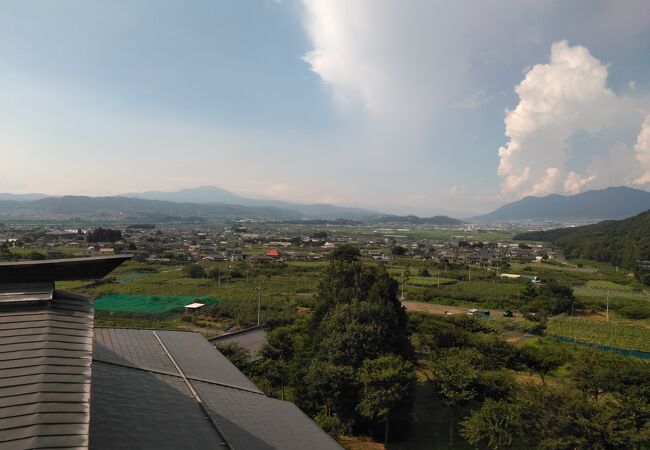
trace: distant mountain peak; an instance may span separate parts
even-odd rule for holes
[[[361,208],[344,207],[321,203],[315,204],[308,204],[268,199],[257,199],[240,196],[220,187],[207,185],[193,188],[182,189],[177,191],[152,191],[124,194],[125,197],[142,199],[205,204],[223,203],[234,205],[241,205],[251,207],[270,207],[288,210],[299,213],[305,218],[324,219],[362,219],[379,215],[382,213]]]
[[[546,196],[528,196],[514,202],[508,203],[487,214],[473,217],[469,220],[477,222],[497,222],[539,220],[587,220],[622,219],[633,216],[650,208],[650,192],[625,186],[619,186],[596,190],[590,190],[574,195],[551,194]]]

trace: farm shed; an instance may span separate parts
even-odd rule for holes
[[[184,312],[187,313],[195,313],[199,311],[204,308],[205,304],[201,303],[196,303],[196,302],[184,306]]]

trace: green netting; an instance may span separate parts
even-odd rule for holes
[[[138,313],[169,313],[182,312],[184,306],[195,302],[207,304],[212,304],[222,301],[222,299],[205,297],[183,296],[145,295],[121,294],[111,294],[95,300],[95,309],[99,311],[131,312]]]

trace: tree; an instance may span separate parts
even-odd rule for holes
[[[335,248],[330,252],[329,257],[330,260],[349,261],[354,261],[358,260],[361,254],[358,248],[352,245],[348,244],[344,244]]]
[[[536,372],[540,377],[543,385],[545,383],[545,377],[552,371],[560,367],[566,360],[566,355],[562,352],[551,348],[535,347],[530,346],[522,348],[521,353],[522,364],[532,372]]]
[[[519,298],[522,304],[522,309],[538,296],[537,290],[532,283],[528,282],[522,289],[519,295]]]
[[[298,401],[307,402],[318,411],[324,411],[328,415],[335,415],[347,424],[353,424],[355,420],[356,407],[359,397],[359,387],[354,368],[346,365],[338,365],[318,360],[310,364],[303,379],[305,384],[301,388],[307,390]],[[297,393],[301,393],[300,388]]]
[[[14,256],[10,250],[6,242],[2,242],[0,245],[0,260],[9,260],[13,259]]]
[[[398,283],[382,268],[366,266],[357,260],[358,250],[351,246],[352,250],[343,252],[340,258],[331,259],[321,278],[316,295],[316,306],[301,334],[294,337],[302,343],[297,347],[291,364],[294,383],[294,397],[299,406],[312,415],[320,414],[325,406],[327,414],[336,414],[349,429],[362,429],[371,433],[384,426],[383,418],[363,415],[358,407],[361,400],[360,372],[365,362],[387,355],[400,356],[406,361],[412,359],[413,351],[410,343],[406,311],[400,303],[398,297]],[[407,416],[412,404],[411,398],[404,398],[400,404],[400,416]]]
[[[282,360],[286,362],[290,361],[293,357],[294,345],[292,336],[289,327],[280,327],[270,332],[265,343],[260,350],[259,353],[263,358],[274,360]]]
[[[546,306],[546,310],[548,314],[570,313],[574,306],[575,298],[572,287],[558,283],[554,280],[549,280],[539,288],[539,297],[544,300]]]
[[[450,446],[453,446],[454,422],[457,408],[466,404],[477,396],[477,382],[479,374],[478,365],[482,357],[478,350],[467,348],[451,348],[443,351],[433,364],[433,382],[444,403],[451,408],[450,435]]]
[[[46,259],[46,255],[40,252],[36,251],[29,252],[28,259],[33,260],[44,260]]]
[[[219,282],[220,285],[221,273],[220,267],[216,266],[212,268],[207,272],[207,277],[214,280]]]
[[[229,343],[218,343],[214,345],[227,359],[241,371],[248,376],[250,376],[251,357],[248,350],[236,342]]]
[[[99,227],[87,233],[86,240],[91,243],[98,242],[115,242],[123,239],[121,230],[112,229]]]
[[[205,271],[203,267],[201,265],[197,264],[190,264],[185,267],[185,274],[190,278],[196,279],[199,278],[204,278],[205,276]]]
[[[285,388],[288,382],[288,366],[293,357],[294,351],[294,344],[290,329],[287,327],[282,327],[274,330],[268,335],[267,340],[259,352],[260,356],[264,359],[263,368],[266,372],[267,377],[273,380],[272,385],[276,387],[279,386],[281,390],[281,398],[284,399],[285,392]]]
[[[406,254],[407,249],[405,247],[398,245],[396,245],[391,248],[391,253],[396,256],[401,256]]]
[[[378,358],[365,360],[357,375],[361,389],[360,401],[357,406],[358,411],[366,417],[373,419],[379,419],[385,422],[384,444],[387,445],[389,433],[389,424],[390,412],[413,394],[415,378],[412,369],[412,365],[399,356],[395,355],[386,355]]]
[[[326,411],[325,407],[322,411],[314,417],[314,421],[327,433],[334,438],[337,439],[347,431],[348,429],[340,418],[336,414],[332,414]]]
[[[510,402],[506,401],[496,401],[491,399],[487,399],[480,409],[471,414],[462,424],[461,430],[461,434],[471,445],[477,445],[483,442],[489,449],[500,449],[510,447],[513,442],[513,429],[519,427],[519,413],[516,406]]]

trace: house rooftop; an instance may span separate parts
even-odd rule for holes
[[[215,442],[230,449],[305,449],[316,450],[341,449],[339,445],[292,403],[267,397],[245,376],[204,338],[198,333],[178,331],[97,328],[95,333],[90,430],[90,446],[97,449],[144,448],[187,448],[200,449],[215,448]],[[114,430],[121,430],[118,436]]]
[[[33,261],[11,262],[0,263],[0,284],[13,283],[27,283],[90,279],[99,279],[105,276],[125,261],[131,258],[131,255],[115,255],[111,256],[105,256],[74,258],[57,259]]]
[[[93,328],[93,303],[89,297],[55,290],[55,282],[61,280],[102,278],[129,257],[111,256],[0,264],[0,432],[0,448],[23,449],[37,448],[156,449],[303,449],[318,450],[341,449],[339,445],[292,403],[269,398],[218,351],[202,335],[192,332],[157,330]]]

